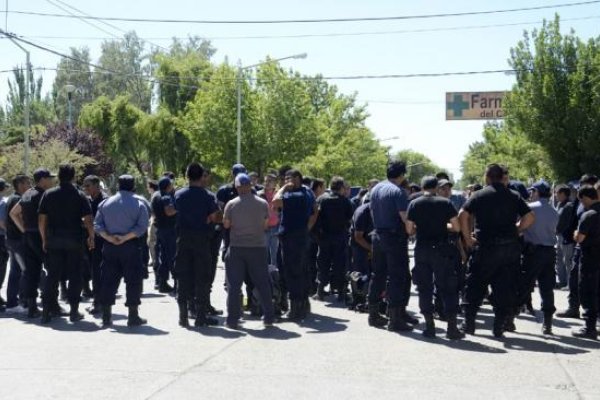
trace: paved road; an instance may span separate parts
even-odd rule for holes
[[[115,307],[114,328],[99,330],[99,321],[88,316],[81,323],[71,324],[65,319],[56,320],[46,327],[15,315],[0,315],[0,399],[127,399],[234,399],[309,399],[424,399],[433,398],[456,399],[600,399],[600,343],[570,337],[570,327],[581,325],[581,321],[558,321],[554,338],[541,337],[539,319],[527,316],[517,319],[518,333],[510,334],[503,340],[495,340],[490,333],[491,315],[489,307],[482,310],[478,334],[463,341],[451,342],[441,336],[435,340],[425,340],[418,331],[408,334],[396,334],[367,327],[366,315],[347,311],[335,304],[313,301],[313,316],[300,325],[285,322],[266,332],[259,320],[247,320],[242,331],[232,331],[222,326],[187,330],[177,326],[177,307],[174,298],[154,293],[148,283],[140,313],[149,319],[149,326],[133,329],[126,328],[126,310],[122,303]],[[566,292],[557,292],[559,309],[566,305]],[[215,302],[222,308],[226,295],[218,289]],[[413,293],[411,309],[415,310],[417,300]],[[222,282],[223,272],[220,268],[217,280]]]

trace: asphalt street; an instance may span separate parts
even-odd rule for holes
[[[540,334],[541,312],[536,317],[522,316],[517,319],[517,331],[500,340],[494,338],[490,332],[492,316],[489,306],[485,306],[480,314],[477,334],[460,341],[448,341],[441,330],[435,340],[424,339],[420,333],[422,326],[405,335],[368,327],[366,315],[349,311],[333,301],[312,302],[312,316],[300,324],[283,322],[265,331],[259,319],[247,318],[238,332],[222,326],[184,329],[177,325],[177,304],[171,296],[155,293],[150,279],[147,283],[140,311],[150,322],[147,326],[129,329],[126,325],[126,310],[122,296],[114,308],[114,327],[101,330],[99,320],[87,315],[84,321],[73,324],[66,318],[55,319],[47,327],[16,313],[0,313],[0,399],[124,399],[128,400],[165,399],[361,399],[440,399],[600,399],[600,342],[571,338],[571,329],[582,325],[580,320],[556,320],[555,336],[545,337]],[[226,293],[222,289],[223,271],[220,267],[213,301],[220,308],[224,307]],[[556,291],[558,308],[566,307],[566,291]],[[417,298],[414,292],[409,308],[416,312]],[[539,309],[539,300],[536,294],[534,305]],[[438,328],[446,328],[445,324],[437,322]]]

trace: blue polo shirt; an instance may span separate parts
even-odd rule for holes
[[[284,193],[282,198],[283,202],[283,208],[281,214],[281,221],[279,231],[281,233],[304,229],[304,230],[308,229],[308,220],[313,213],[315,200],[313,193],[304,186],[300,186],[300,187]]]
[[[111,235],[124,235],[131,232],[135,233],[137,237],[143,236],[147,231],[149,223],[149,216],[146,208],[135,196],[132,192],[126,191],[119,191],[118,193],[103,201],[99,206],[94,222],[94,228],[97,233],[105,232]]]
[[[208,217],[212,214],[218,211],[217,201],[215,195],[211,192],[204,188],[195,186],[190,186],[178,190],[175,194],[175,207],[177,211],[176,218],[177,229],[181,231],[206,232],[214,230],[214,226],[208,222]]]
[[[402,234],[404,233],[404,226],[399,213],[407,211],[408,205],[408,197],[406,192],[401,188],[388,180],[381,182],[374,187],[371,192],[370,203],[371,213],[375,230],[382,231],[396,231]]]
[[[541,198],[539,201],[527,204],[534,213],[535,217],[535,221],[524,233],[524,238],[526,242],[536,245],[546,246],[550,247],[556,245],[556,228],[559,218],[558,213],[552,206],[547,198]]]

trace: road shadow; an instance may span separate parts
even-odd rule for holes
[[[409,332],[398,332],[397,335],[405,336],[415,340],[424,342],[435,345],[440,345],[457,350],[463,351],[494,354],[504,354],[508,351],[497,347],[488,346],[481,343],[469,340],[469,336],[466,337],[460,340],[450,340],[445,337],[445,330],[443,329],[436,328],[436,338],[427,338],[422,335],[421,330],[417,330]]]
[[[129,327],[125,325],[117,325],[113,324],[109,329],[113,332],[121,334],[131,335],[135,335],[154,336],[168,335],[170,332],[159,329],[154,327],[150,325],[144,325],[133,327]]]
[[[247,335],[241,330],[234,330],[226,329],[222,324],[217,326],[205,327],[197,327],[191,326],[188,330],[197,332],[203,336],[212,337],[219,337],[225,339],[238,339]]]
[[[240,327],[240,331],[244,332],[253,337],[262,339],[281,340],[287,340],[300,338],[302,336],[300,334],[283,329],[277,326],[273,326],[268,328],[262,329],[249,329],[244,327]]]
[[[300,326],[307,328],[312,329],[312,331],[308,331],[309,334],[314,333],[329,333],[340,332],[346,330],[349,320],[332,317],[319,314],[311,313],[307,318],[299,323]]]
[[[508,335],[503,338],[496,338],[492,336],[490,339],[501,342],[505,349],[510,350],[525,351],[543,353],[553,353],[569,355],[588,353],[589,351],[581,348],[564,346],[555,342],[549,342],[544,339],[540,340],[534,340],[523,337],[516,337],[509,333]],[[535,335],[524,335],[532,337]]]
[[[151,299],[152,298],[161,298],[168,297],[168,295],[167,294],[155,293],[143,293],[141,296],[141,298]]]
[[[595,350],[600,349],[600,342],[588,339],[572,337],[572,336],[559,335],[553,334],[555,335],[542,336],[546,341],[550,341],[552,343],[565,344],[573,347],[587,349],[593,349]],[[521,335],[531,337],[541,337],[530,333],[520,333]]]

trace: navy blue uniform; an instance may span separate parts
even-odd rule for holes
[[[121,278],[124,278],[126,285],[126,307],[134,307],[140,305],[144,272],[138,238],[144,235],[148,229],[149,219],[147,208],[129,191],[119,191],[118,193],[102,202],[99,206],[94,222],[94,229],[98,234],[105,232],[110,235],[126,235],[132,232],[138,237],[118,245],[107,242],[104,245],[102,253],[103,257],[102,270],[100,303],[104,306],[114,305],[116,295]]]
[[[100,235],[95,235],[94,242],[94,249],[88,251],[89,269],[91,270],[87,273],[91,279],[94,298],[94,303],[99,305],[98,298],[100,292],[101,276],[102,251],[104,243],[104,239]],[[104,192],[100,192],[95,198],[88,197],[91,207],[92,217],[95,218],[99,205],[109,197]],[[83,279],[87,279],[85,275]]]
[[[173,266],[175,258],[176,246],[176,234],[175,230],[176,216],[167,216],[165,212],[165,207],[174,206],[174,194],[157,191],[152,197],[151,204],[154,216],[154,224],[156,227],[157,242],[159,258],[159,264],[157,270],[160,284],[164,284],[168,281],[170,274],[173,270]]]
[[[25,292],[25,296],[29,299],[36,299],[38,295],[38,290],[42,268],[45,259],[45,255],[42,248],[42,243],[38,225],[38,211],[40,201],[45,190],[39,187],[35,187],[28,190],[23,194],[19,203],[22,209],[22,213],[25,230],[24,237],[25,249],[24,253],[25,257],[25,279],[26,283]]]
[[[411,280],[409,268],[408,243],[405,227],[400,215],[401,212],[406,212],[408,205],[408,197],[405,191],[393,183],[386,180],[376,185],[371,192],[370,205],[374,228],[374,232],[372,236],[373,252],[373,272],[368,295],[369,304],[377,304],[386,290],[387,283],[387,299],[390,307],[406,307],[409,301]]]
[[[598,302],[600,278],[600,203],[595,203],[586,211],[581,216],[578,227],[578,232],[586,236],[585,240],[580,243],[581,253],[579,277],[579,290],[581,305],[583,309],[583,317],[586,321],[586,327],[592,331],[596,331],[596,324],[598,313]]]

